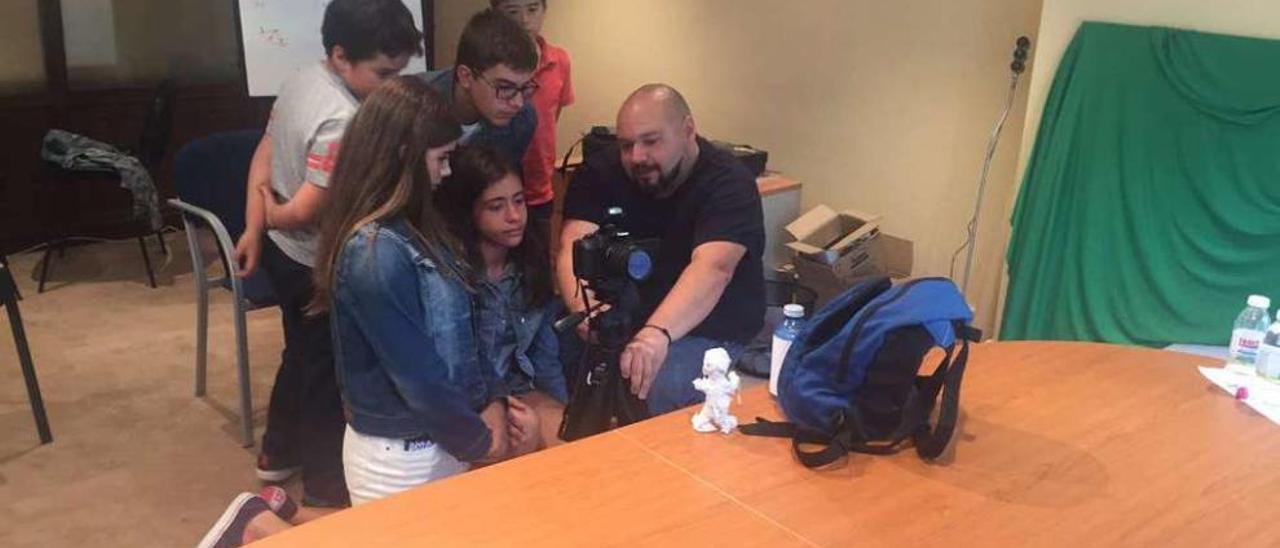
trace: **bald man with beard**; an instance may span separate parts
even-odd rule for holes
[[[641,325],[622,354],[619,365],[634,394],[645,400],[652,416],[668,412],[702,401],[691,382],[700,375],[704,351],[722,346],[735,358],[761,327],[765,310],[762,255],[765,242],[761,201],[754,178],[734,156],[698,136],[691,108],[679,91],[665,84],[647,84],[630,94],[616,116],[619,146],[594,153],[574,176],[567,190],[556,277],[565,304],[573,313],[585,309],[572,268],[573,242],[598,230],[609,207],[622,207],[625,215],[620,228],[637,238],[655,238],[661,241],[650,279],[639,286],[641,307],[633,325]]]

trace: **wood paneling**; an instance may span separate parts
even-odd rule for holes
[[[129,207],[128,195],[121,190],[101,185],[89,185],[66,207],[42,208],[38,201],[43,169],[39,154],[42,136],[51,128],[65,129],[110,143],[129,146],[136,141],[141,131],[152,89],[134,88],[67,94],[58,98],[51,94],[0,99],[0,148],[4,153],[0,160],[0,251],[12,251],[41,241],[48,219],[40,218],[44,209],[67,218],[54,220],[63,225],[68,223],[91,225],[94,218],[118,217],[119,209]],[[162,197],[173,196],[172,159],[183,145],[197,138],[222,131],[265,127],[272,100],[247,98],[237,83],[231,85],[180,88],[175,96],[171,144],[160,167],[154,175]],[[113,235],[109,227],[89,232],[93,235]]]
[[[14,251],[43,240],[45,225],[92,224],[78,222],[102,213],[104,217],[117,217],[110,210],[129,207],[129,198],[126,192],[103,185],[88,185],[63,207],[55,207],[42,214],[40,191],[43,166],[38,154],[42,137],[51,128],[65,129],[116,145],[131,145],[139,136],[153,91],[148,87],[75,91],[69,88],[60,0],[39,0],[39,17],[47,82],[47,92],[17,96],[0,96],[0,253]],[[170,147],[154,176],[162,198],[173,196],[172,161],[178,149],[196,138],[223,131],[265,127],[273,99],[247,97],[243,80],[223,84],[180,87],[176,93]],[[422,0],[424,15],[424,45],[428,61],[434,58],[434,0]],[[112,235],[110,230],[100,233],[94,231],[80,233],[87,235]],[[63,217],[49,220],[48,215]]]

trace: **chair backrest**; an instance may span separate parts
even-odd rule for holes
[[[232,242],[238,240],[245,228],[246,183],[253,154],[264,132],[258,130],[244,130],[216,134],[193,141],[179,151],[174,161],[175,187],[179,199],[191,205],[207,210],[215,215],[226,230]],[[274,291],[261,268],[242,283],[245,298],[258,305],[266,305],[275,302]]]
[[[195,140],[182,148],[178,153],[174,163],[176,193],[181,200],[214,213],[223,223],[233,241],[239,238],[245,227],[244,213],[246,200],[246,183],[253,154],[264,132],[258,130],[244,130],[216,134]]]
[[[176,89],[171,80],[165,80],[158,86],[149,106],[146,118],[137,145],[136,153],[140,161],[149,169],[153,169],[160,164],[169,146],[172,130],[173,108],[173,100]]]

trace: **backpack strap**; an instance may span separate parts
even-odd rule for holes
[[[848,429],[855,435],[848,447],[850,451],[873,454],[893,454],[906,439],[911,438],[920,457],[926,460],[936,459],[943,452],[953,436],[958,416],[960,387],[967,362],[970,339],[980,337],[979,331],[967,327],[961,322],[955,322],[958,343],[946,349],[946,355],[932,375],[917,377],[917,389],[911,393],[904,404],[902,418],[887,441],[867,443],[860,415],[856,406],[852,410],[852,419]],[[929,420],[941,392],[942,398],[941,410],[936,426],[931,426]]]
[[[794,423],[777,421],[772,421],[762,417],[757,417],[755,423],[740,425],[738,429],[744,434],[748,435],[766,437],[773,437],[791,439],[795,436],[798,429]]]
[[[890,435],[888,444],[890,448],[895,448],[903,441],[914,436],[921,428],[926,427],[933,410],[939,389],[952,365],[955,346],[946,349],[946,355],[933,374],[926,376],[917,376],[915,382],[915,389],[911,391],[903,405],[902,415],[899,423]]]
[[[792,439],[793,449],[798,461],[807,468],[819,468],[833,463],[849,454],[857,444],[854,440],[856,435],[842,418],[839,421],[841,425],[835,436],[828,436],[800,429],[794,423],[773,421],[758,416],[755,423],[739,426],[739,431],[747,435]],[[801,446],[821,445],[819,450],[810,451]]]
[[[964,333],[958,339],[959,351],[955,358],[944,371],[941,366],[925,383],[926,390],[922,396],[922,402],[927,406],[924,417],[931,413],[938,393],[942,392],[942,402],[937,425],[932,427],[924,420],[914,435],[916,450],[920,457],[927,460],[935,459],[944,451],[954,433],[957,420],[961,382],[966,368],[969,349],[970,333],[961,322],[956,322],[957,333]]]

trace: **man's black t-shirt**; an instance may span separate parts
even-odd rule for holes
[[[666,296],[690,261],[693,249],[704,243],[718,241],[738,243],[747,249],[717,305],[691,335],[718,340],[745,342],[751,339],[761,327],[765,308],[762,255],[765,241],[761,200],[755,180],[744,166],[728,152],[698,137],[699,157],[688,179],[669,198],[657,199],[643,192],[626,176],[617,147],[604,149],[588,158],[569,184],[564,207],[564,217],[601,225],[608,207],[623,207],[624,218],[619,228],[628,231],[636,238],[658,238],[661,242],[651,278],[640,286],[643,319],[647,319]]]

